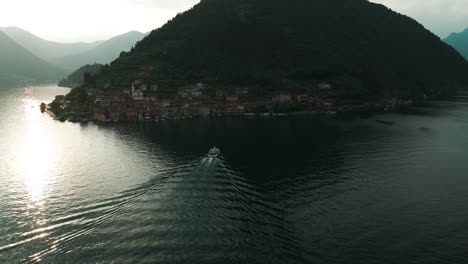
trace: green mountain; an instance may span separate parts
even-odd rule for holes
[[[97,46],[103,42],[101,41],[90,43],[59,43],[46,40],[39,37],[29,32],[17,27],[2,27],[0,31],[2,31],[12,39],[19,44],[31,52],[38,57],[50,62],[52,59],[71,55],[80,53],[85,52]]]
[[[453,33],[448,36],[445,40],[445,42],[446,42],[452,46],[466,58],[468,59],[468,29],[465,29],[465,31],[460,33]]]
[[[0,82],[9,84],[21,82],[36,82],[51,81],[59,79],[64,74],[61,70],[54,66],[37,57],[10,38],[7,35],[0,31]]]
[[[109,63],[119,57],[120,53],[123,51],[128,51],[139,41],[144,38],[145,34],[136,31],[133,31],[117,36],[110,39],[101,43],[95,47],[87,51],[68,56],[57,58],[51,60],[54,64],[59,66],[68,70],[75,70],[80,67],[87,64],[98,63],[104,64]]]
[[[316,81],[327,81],[333,84],[334,95],[338,97],[370,97],[391,95],[416,97],[424,94],[431,95],[446,92],[468,83],[468,62],[452,48],[411,18],[397,13],[381,5],[362,0],[204,0],[189,11],[179,15],[138,43],[132,51],[123,54],[97,76],[97,84],[100,88],[109,80],[115,85],[128,86],[131,80],[145,74],[146,78],[160,83],[160,87],[174,90],[171,84],[203,82],[209,85],[248,85],[256,95],[266,95],[281,91],[301,92],[310,91]],[[151,73],[143,72],[145,68],[152,68]]]
[[[102,64],[87,64],[74,72],[71,74],[65,79],[62,80],[57,84],[61,87],[67,87],[74,88],[80,86],[84,83],[84,75],[85,73],[89,73],[92,75],[94,75],[100,71],[103,66]]]

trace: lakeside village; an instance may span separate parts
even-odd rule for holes
[[[73,102],[68,101],[66,96],[58,95],[53,102],[49,104],[49,110],[53,113],[62,121],[68,120],[72,122],[89,121],[156,121],[170,119],[181,119],[197,117],[222,116],[257,116],[314,115],[332,115],[343,112],[356,112],[365,110],[374,112],[383,111],[390,111],[400,106],[413,104],[411,100],[403,100],[395,98],[382,99],[375,102],[354,102],[349,100],[345,102],[338,102],[333,99],[324,99],[332,92],[332,83],[318,83],[316,89],[321,96],[313,96],[306,94],[279,93],[270,98],[254,98],[250,96],[249,88],[239,87],[228,91],[221,89],[217,89],[214,98],[205,94],[206,86],[202,83],[187,86],[179,87],[177,94],[173,99],[160,99],[151,95],[158,91],[159,87],[157,84],[150,84],[140,80],[136,80],[131,83],[130,87],[122,89],[113,89],[110,84],[106,84],[104,89],[93,89],[79,88],[85,91],[86,101],[90,102],[87,111],[73,112],[70,106]]]

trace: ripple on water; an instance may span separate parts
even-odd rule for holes
[[[283,212],[259,193],[240,175],[231,169],[221,159],[203,158],[171,169],[167,169],[156,178],[136,188],[109,199],[88,203],[69,209],[69,215],[49,221],[46,226],[30,231],[13,235],[8,239],[9,243],[0,248],[0,252],[7,253],[15,247],[29,248],[30,252],[35,252],[27,261],[39,260],[62,263],[75,257],[85,262],[118,262],[181,263],[195,259],[201,262],[245,262],[262,260],[266,263],[279,262],[294,259],[300,259],[302,253],[297,249],[287,222],[281,216]]]

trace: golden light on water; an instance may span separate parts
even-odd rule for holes
[[[23,99],[23,119],[26,124],[27,130],[21,133],[20,140],[17,145],[16,154],[16,171],[22,178],[31,203],[28,205],[31,207],[41,207],[44,203],[44,194],[50,184],[53,167],[53,163],[51,159],[53,143],[47,134],[45,128],[41,126],[41,118],[43,118],[38,107],[39,102],[31,99]]]

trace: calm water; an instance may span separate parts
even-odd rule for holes
[[[126,124],[86,124],[60,123],[39,112],[38,104],[68,90],[55,87],[0,89],[0,263],[329,263],[466,263],[468,253],[468,98],[458,98],[451,102],[440,102],[430,109],[421,109],[412,115],[385,115],[363,120],[303,119],[236,119],[169,121],[150,125]],[[224,155],[224,160],[208,159],[205,154],[213,144],[219,145]]]

